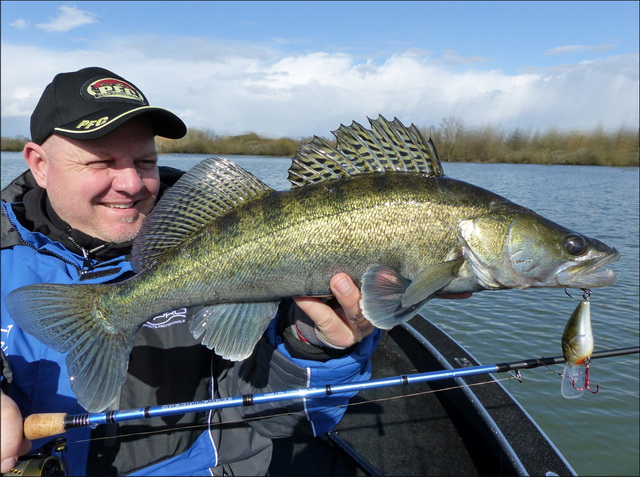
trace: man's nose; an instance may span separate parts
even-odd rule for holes
[[[113,189],[131,194],[139,192],[144,185],[140,171],[131,166],[129,167],[123,167],[114,170],[114,177],[112,183]]]

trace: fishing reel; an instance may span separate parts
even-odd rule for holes
[[[66,440],[63,436],[53,440],[36,450],[20,457],[14,467],[6,473],[2,474],[5,477],[68,477],[69,475],[64,454],[66,450]]]

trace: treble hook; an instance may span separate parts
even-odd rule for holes
[[[591,289],[586,289],[582,288],[581,290],[583,291],[583,300],[589,301],[588,300],[590,299],[592,293]],[[573,298],[573,297],[568,291],[566,287],[564,290],[565,294],[571,298]]]
[[[584,391],[585,389],[594,394],[599,392],[599,385],[597,382],[595,391],[590,388],[590,380],[589,371],[591,359],[587,356],[584,361],[585,368],[585,372],[584,387],[580,388],[576,387],[576,383],[575,378],[571,383],[573,388],[578,391]]]

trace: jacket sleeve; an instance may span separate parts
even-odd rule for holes
[[[228,368],[219,382],[221,396],[233,396],[282,391],[335,384],[343,384],[367,380],[371,375],[371,364],[370,359],[381,336],[378,329],[355,346],[352,352],[344,356],[323,362],[319,361],[295,358],[290,355],[278,331],[277,316],[270,324],[255,353],[249,359]],[[249,422],[262,436],[272,438],[288,437],[297,431],[310,432],[315,436],[331,431],[344,414],[348,401],[356,392],[321,397],[282,401],[241,408],[245,418],[262,418]],[[264,418],[270,414],[279,417]],[[283,417],[282,412],[290,412]]]
[[[324,362],[292,357],[282,341],[281,337],[273,333],[271,337],[277,344],[277,351],[291,363],[300,368],[305,370],[307,379],[306,387],[314,388],[332,384],[345,384],[358,382],[370,379],[371,375],[371,356],[375,350],[380,339],[381,331],[377,330],[365,338],[354,347],[352,352],[344,356]],[[304,401],[306,415],[315,436],[331,431],[338,423],[346,411],[346,406],[349,400],[357,392],[350,392],[321,397],[309,398]]]

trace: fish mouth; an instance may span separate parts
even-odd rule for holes
[[[579,263],[568,267],[558,273],[557,278],[558,284],[565,287],[586,288],[604,287],[614,284],[616,280],[615,272],[611,269],[603,267],[620,259],[620,254],[614,247],[611,254],[593,262],[587,263]]]

